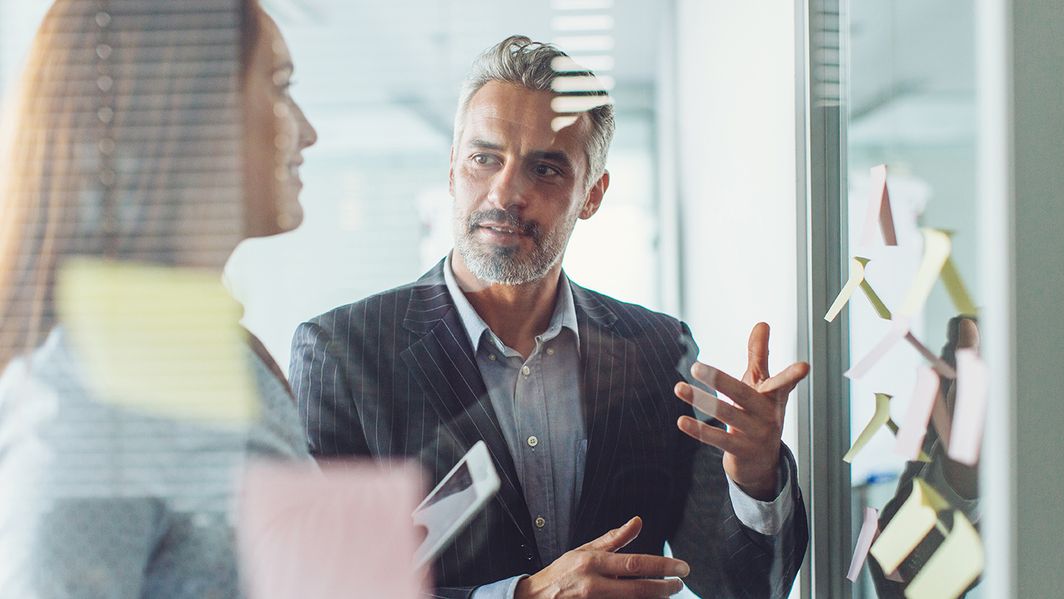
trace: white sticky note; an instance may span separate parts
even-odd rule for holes
[[[958,462],[973,466],[978,462],[984,427],[987,404],[987,368],[975,350],[970,348],[961,348],[956,351],[957,369],[957,390],[948,453],[949,457]]]
[[[895,230],[887,180],[887,168],[884,163],[871,168],[871,193],[867,204],[864,225],[862,230],[861,245],[866,246],[872,245],[877,234],[881,234],[886,246],[897,246],[897,239]]]
[[[896,437],[895,452],[909,460],[916,460],[919,456],[922,443],[926,434],[932,410],[939,387],[939,378],[932,369],[925,367],[920,367],[917,373],[917,379],[915,387]]]
[[[878,510],[871,507],[864,507],[864,513],[863,524],[856,544],[855,549],[848,572],[847,577],[851,582],[855,582],[865,562],[872,543],[875,539],[878,533]]]
[[[909,333],[910,322],[907,318],[895,316],[887,333],[870,352],[843,374],[848,378],[855,379],[863,377],[876,364],[896,345]]]
[[[978,533],[962,512],[955,510],[953,514],[953,525],[943,542],[906,588],[904,596],[908,599],[954,599],[962,594],[982,572],[985,564],[985,556],[981,539]]]
[[[386,468],[373,463],[330,464],[319,470],[312,464],[278,464],[262,463],[253,465],[246,474],[240,506],[238,535],[242,572],[252,599],[283,599],[325,597],[378,597],[417,599],[427,587],[422,574],[415,571],[414,556],[418,541],[412,517],[421,493],[418,470],[412,465],[391,464]]]

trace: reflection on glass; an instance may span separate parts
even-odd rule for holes
[[[982,431],[980,414],[956,409],[959,388],[973,393],[963,405],[979,406],[979,391],[977,308],[980,302],[966,291],[976,286],[974,184],[975,157],[973,5],[942,2],[897,2],[893,3],[850,3],[848,10],[847,178],[849,182],[849,256],[861,259],[860,279],[875,290],[876,297],[855,293],[848,304],[851,374],[851,430],[855,440],[873,417],[877,394],[889,395],[890,424],[874,434],[852,462],[854,544],[866,526],[865,508],[877,509],[879,538],[888,537],[878,550],[874,544],[854,588],[854,597],[902,597],[906,591],[919,596],[954,596],[968,589],[969,581],[934,575],[948,557],[957,572],[979,562],[981,553],[949,558],[951,533],[963,534],[965,521],[979,528],[977,462],[959,449]],[[924,483],[943,499],[929,534],[915,534],[904,507]],[[894,572],[885,572],[876,554],[883,558],[892,538],[903,538],[908,531],[917,537]],[[948,436],[955,421],[971,427],[960,440]],[[882,347],[893,331],[898,333],[891,348]],[[977,583],[967,596],[979,596]],[[933,577],[938,587],[927,586]]]

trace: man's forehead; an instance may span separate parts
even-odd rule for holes
[[[500,144],[511,142],[536,145],[535,150],[562,150],[572,154],[581,147],[583,136],[587,134],[587,118],[585,114],[573,124],[558,131],[552,129],[552,122],[558,116],[550,106],[555,93],[548,91],[529,90],[515,85],[497,82],[489,82],[474,94],[466,110],[463,131],[463,144],[475,139]]]

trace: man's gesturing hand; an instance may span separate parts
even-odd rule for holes
[[[617,598],[665,598],[679,592],[684,586],[679,579],[655,579],[668,576],[687,576],[690,568],[684,561],[653,555],[619,554],[615,553],[637,537],[642,527],[642,520],[636,516],[625,524],[582,546],[564,554],[543,570],[521,581],[515,591],[515,599],[545,598],[556,599],[604,597]]]
[[[723,465],[727,475],[749,495],[759,500],[772,500],[776,494],[779,453],[787,399],[793,388],[809,373],[809,365],[804,362],[795,363],[773,377],[769,377],[768,356],[769,325],[759,322],[751,332],[748,347],[748,367],[741,381],[698,361],[690,368],[694,378],[731,399],[732,403],[717,400],[707,393],[684,382],[678,383],[674,391],[678,398],[703,411],[708,411],[727,426],[726,432],[689,416],[681,416],[677,423],[680,430],[703,443],[715,446],[724,451]]]

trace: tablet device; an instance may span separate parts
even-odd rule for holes
[[[499,489],[500,482],[484,441],[478,441],[430,493],[413,512],[414,525],[424,527],[426,536],[415,553],[415,566],[420,568],[430,563],[448,543],[452,540]]]

